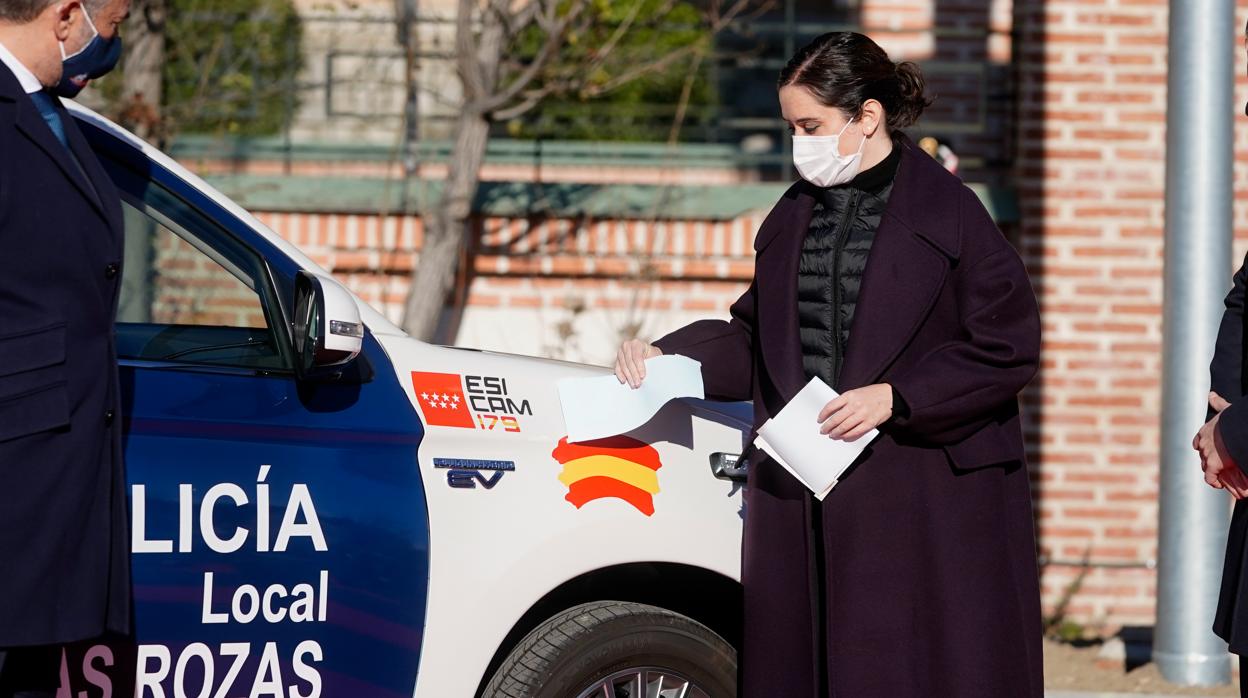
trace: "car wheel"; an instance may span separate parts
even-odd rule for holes
[[[736,653],[731,645],[707,627],[683,615],[660,608],[636,603],[603,601],[579,605],[549,619],[532,631],[515,647],[490,681],[483,695],[490,698],[736,698]]]

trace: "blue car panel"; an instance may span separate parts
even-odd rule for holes
[[[65,662],[74,695],[199,696],[374,696],[383,698],[411,696],[416,682],[425,618],[429,568],[429,523],[416,454],[424,431],[381,346],[369,333],[351,371],[337,382],[299,383],[289,371],[216,366],[177,361],[122,360],[121,374],[126,423],[125,453],[131,502],[136,635],[133,641],[69,648]],[[83,128],[119,187],[134,200],[144,200],[148,187],[160,186],[223,227],[220,233],[254,250],[268,264],[273,296],[288,300],[297,268],[245,225],[127,145],[86,124]],[[150,340],[151,327],[120,328],[118,346]],[[277,311],[277,336],[286,338],[284,311]]]

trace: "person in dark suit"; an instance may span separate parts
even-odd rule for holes
[[[1227,642],[1231,652],[1240,656],[1240,695],[1248,698],[1248,560],[1248,478],[1239,464],[1248,465],[1248,404],[1241,399],[1246,393],[1244,364],[1248,357],[1244,347],[1245,298],[1248,287],[1248,256],[1233,278],[1233,287],[1225,301],[1226,308],[1220,326],[1211,367],[1210,419],[1196,435],[1193,445],[1200,454],[1205,480],[1210,486],[1228,491],[1236,500],[1229,531],[1219,598],[1213,626],[1214,632]]]
[[[60,645],[95,638],[107,632],[128,633],[131,617],[126,493],[121,454],[121,422],[114,331],[123,253],[123,220],[119,195],[58,97],[75,95],[89,79],[102,75],[115,64],[120,51],[118,28],[129,12],[129,0],[0,0],[0,696],[53,696],[59,684]]]
[[[893,698],[1042,698],[1041,615],[1032,504],[1016,395],[1038,371],[1040,314],[1024,265],[972,191],[901,133],[928,105],[917,66],[893,63],[878,45],[858,33],[823,34],[796,54],[781,73],[779,94],[784,120],[792,127],[795,164],[803,178],[785,193],[757,232],[755,279],[731,309],[731,320],[699,320],[649,345],[633,339],[619,348],[616,377],[636,387],[645,379],[644,358],[676,353],[700,360],[707,395],[718,400],[754,400],[755,430],[783,407],[814,376],[841,392],[810,425],[834,439],[854,440],[877,426],[882,433],[821,503],[779,464],[757,452],[749,463],[742,569],[745,601],[741,685],[746,698],[888,697]]]

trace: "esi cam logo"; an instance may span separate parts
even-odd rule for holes
[[[515,471],[514,461],[464,459],[456,458],[434,458],[434,468],[447,469],[447,482],[450,487],[458,489],[475,489],[479,487],[490,491],[500,482],[505,473]]]
[[[530,401],[513,396],[506,378],[487,376],[418,372],[412,372],[413,387],[420,410],[428,426],[449,427],[516,433],[522,432],[520,417],[534,415]]]

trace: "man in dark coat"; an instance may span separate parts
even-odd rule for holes
[[[1247,392],[1243,383],[1246,357],[1244,344],[1245,298],[1248,287],[1248,257],[1234,277],[1232,289],[1225,300],[1226,309],[1220,326],[1211,367],[1211,389],[1210,400],[1213,416],[1197,436],[1193,445],[1201,452],[1206,481],[1211,486],[1226,490],[1236,498],[1229,534],[1220,595],[1214,623],[1214,631],[1228,643],[1232,652],[1241,656],[1248,655],[1248,502],[1248,478],[1239,464],[1248,465],[1248,405],[1241,399]]]
[[[1245,352],[1245,299],[1248,294],[1248,256],[1234,277],[1232,289],[1228,295],[1211,365],[1211,385],[1210,404],[1213,416],[1196,437],[1194,443],[1201,456],[1206,482],[1214,487],[1227,490],[1236,500],[1230,527],[1218,605],[1213,626],[1215,633],[1228,643],[1231,652],[1241,656],[1241,695],[1248,695],[1244,672],[1248,665],[1248,477],[1242,468],[1248,465],[1248,403],[1242,399],[1247,392],[1243,381],[1248,374],[1244,369],[1248,356]]]
[[[0,0],[0,696],[51,696],[57,690],[61,644],[129,630],[131,616],[126,498],[121,455],[121,426],[114,326],[121,276],[123,221],[119,195],[52,87],[63,95],[62,65],[81,68],[74,75],[99,76],[100,60],[128,12],[129,0],[101,0],[85,7],[80,0]]]
[[[746,502],[743,578],[746,598],[742,685],[744,698],[1041,698],[1043,690],[1039,596],[1032,508],[1016,396],[1038,370],[1040,322],[1036,301],[1023,265],[972,191],[902,136],[896,146],[903,149],[890,200],[871,249],[839,382],[842,392],[874,384],[891,384],[909,408],[881,427],[882,435],[821,504],[770,458],[752,461]],[[755,401],[756,428],[782,408],[805,385],[797,308],[798,264],[818,189],[800,181],[778,203],[757,233],[755,282],[731,309],[732,321],[700,320],[654,343],[665,354],[683,354],[701,361],[707,395],[721,399]]]

